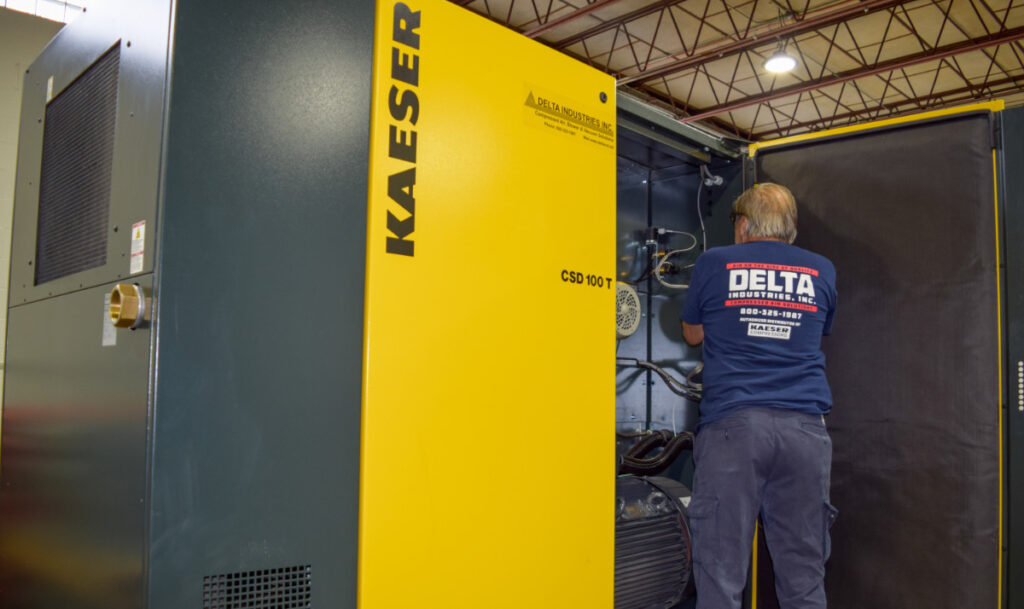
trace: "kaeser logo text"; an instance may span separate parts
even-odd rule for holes
[[[790,340],[791,327],[787,325],[781,325],[753,322],[748,324],[747,336],[763,337]]]
[[[389,90],[388,103],[391,118],[397,123],[389,125],[388,156],[411,165],[390,175],[388,179],[388,197],[405,211],[406,217],[400,220],[391,210],[387,210],[387,229],[393,236],[387,236],[386,253],[408,256],[414,256],[414,243],[410,236],[414,232],[415,218],[415,200],[413,191],[416,181],[417,132],[414,128],[419,119],[419,100],[416,90],[419,84],[419,56],[415,53],[420,47],[420,36],[416,31],[420,26],[421,18],[420,11],[412,11],[406,4],[399,2],[394,5],[392,39],[395,44],[391,50],[391,66],[390,75],[393,83]],[[406,120],[411,127],[403,124]]]

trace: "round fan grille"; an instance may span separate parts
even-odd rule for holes
[[[616,316],[616,331],[617,339],[623,339],[631,335],[639,328],[641,319],[641,305],[639,296],[633,287],[620,281],[617,285]]]

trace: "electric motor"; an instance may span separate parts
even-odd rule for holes
[[[694,594],[692,575],[692,545],[686,510],[691,493],[683,484],[667,478],[621,476],[616,481],[615,609],[660,609],[670,607]]]

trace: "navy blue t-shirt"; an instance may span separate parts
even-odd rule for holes
[[[829,412],[833,401],[825,373],[825,357],[820,349],[821,335],[830,333],[836,302],[835,271],[831,262],[823,256],[777,241],[756,241],[708,250],[698,258],[680,318],[690,325],[702,324],[705,332],[704,347],[703,397],[701,405],[701,425],[716,420],[745,407],[776,407],[814,414]]]

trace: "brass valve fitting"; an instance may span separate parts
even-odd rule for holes
[[[135,329],[144,321],[146,312],[146,297],[141,287],[137,284],[120,283],[111,290],[109,314],[111,322],[115,327]]]

